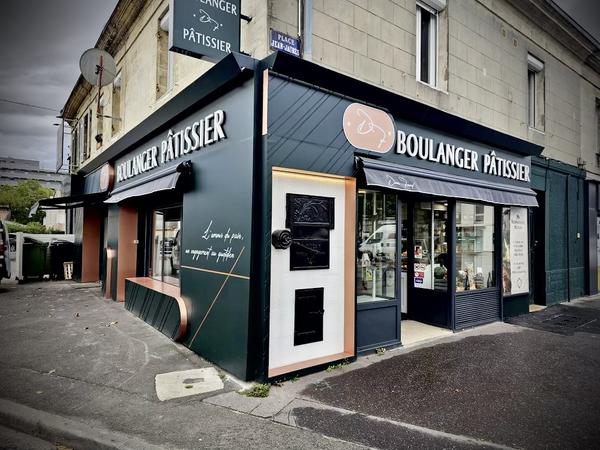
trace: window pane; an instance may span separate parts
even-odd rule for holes
[[[481,205],[457,202],[456,221],[456,270],[457,274],[456,283],[456,291],[481,289],[495,286],[494,255],[494,207],[483,205],[483,214],[481,214]]]
[[[448,259],[447,250],[446,225],[447,221],[447,202],[433,202],[433,209],[433,278],[434,282],[433,287],[436,290],[447,290],[448,286],[447,278],[448,268],[447,263]]]
[[[432,224],[432,204],[428,202],[415,203],[414,216],[414,246],[413,250],[414,260],[414,286],[418,288],[432,289],[431,256],[430,250],[431,248]]]
[[[151,274],[152,278],[162,281],[162,263],[164,223],[163,213],[159,211],[155,211],[153,217],[153,242]]]
[[[429,52],[430,48],[430,20],[431,16],[428,12],[421,8],[420,8],[420,33],[421,31],[420,40],[420,80],[427,83],[430,83],[429,70],[429,66],[430,56]]]
[[[396,196],[373,191],[358,191],[358,239],[357,262],[357,303],[394,299],[396,283],[395,277],[396,267]]]
[[[170,284],[179,285],[179,274],[181,254],[181,207],[175,207],[159,210],[154,212],[153,232],[153,255],[151,277]]]
[[[528,115],[529,125],[533,127],[535,126],[535,72],[530,70],[528,72]]]

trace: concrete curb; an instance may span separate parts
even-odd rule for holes
[[[104,450],[111,450],[115,449],[124,450],[159,450],[165,448],[147,442],[138,438],[85,423],[25,406],[5,399],[0,399],[0,424],[13,429],[51,442],[58,443],[77,449]]]

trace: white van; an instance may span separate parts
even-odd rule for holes
[[[377,259],[395,259],[396,249],[396,224],[384,224],[378,228],[368,237],[363,241],[359,247],[359,251],[361,255],[366,253],[370,260]]]

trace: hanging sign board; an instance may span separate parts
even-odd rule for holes
[[[278,50],[292,55],[300,58],[300,40],[298,39],[275,30],[271,29],[270,34],[270,48],[274,50]]]
[[[221,59],[231,52],[239,52],[240,46],[240,0],[171,0],[169,18],[169,50],[192,56],[208,58],[217,61]]]

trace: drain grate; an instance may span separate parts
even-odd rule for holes
[[[543,322],[548,324],[572,329],[577,328],[590,322],[589,318],[585,318],[574,316],[561,314],[550,318],[543,321]]]

